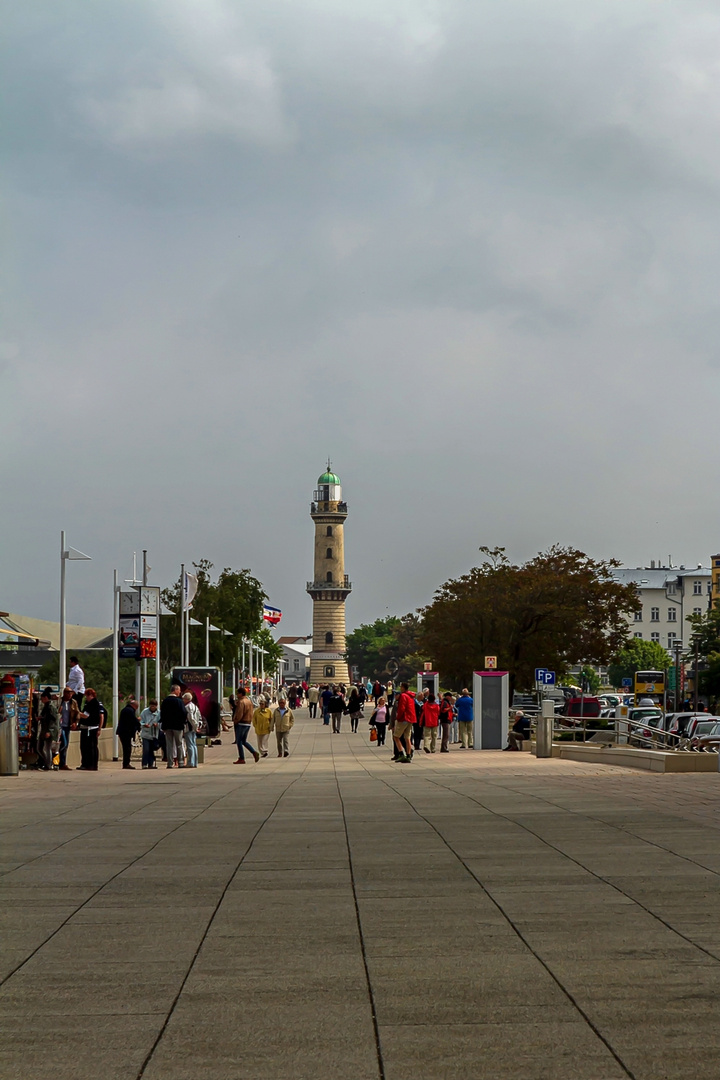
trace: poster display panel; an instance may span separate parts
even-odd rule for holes
[[[212,722],[219,714],[221,698],[220,669],[215,667],[179,667],[172,670],[172,682],[180,685],[182,692],[191,692],[204,720],[212,727]]]

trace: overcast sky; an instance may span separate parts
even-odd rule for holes
[[[68,620],[109,625],[113,566],[129,576],[133,550],[148,547],[154,582],[165,585],[193,558],[254,571],[284,614],[282,633],[311,630],[312,525],[308,503],[329,454],[347,497],[346,569],[355,586],[348,604],[348,627],[425,604],[440,583],[475,564],[479,545],[502,545],[519,561],[557,541],[632,565],[661,558],[696,566],[720,548],[716,439],[720,369],[720,14],[715,3],[577,0],[234,0],[28,0],[3,11],[3,309],[0,347],[3,483],[0,609],[57,619],[60,529],[95,561],[69,566]]]

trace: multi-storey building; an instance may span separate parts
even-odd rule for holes
[[[686,646],[689,640],[690,628],[685,620],[689,615],[706,613],[712,599],[712,587],[711,568],[700,566],[691,570],[684,567],[664,567],[651,562],[650,567],[636,568],[619,568],[612,571],[615,579],[624,584],[636,584],[642,604],[642,609],[630,617],[631,631],[635,637],[658,642],[666,649],[672,650],[676,640],[684,641]]]

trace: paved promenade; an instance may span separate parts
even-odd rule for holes
[[[720,924],[720,775],[653,775],[502,753],[421,754],[411,766],[390,764],[389,749],[370,747],[366,732],[334,734],[302,713],[291,735],[291,757],[235,767],[230,744],[208,752],[209,763],[195,771],[124,772],[108,764],[97,774],[33,774],[0,780],[0,1008],[2,1080],[471,1080],[677,1080],[716,1080],[720,1073]]]

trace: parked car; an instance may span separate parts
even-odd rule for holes
[[[676,712],[667,714],[666,725],[666,729],[669,734],[677,738],[690,737],[693,732],[695,724],[698,720],[713,719],[708,713],[692,712]]]
[[[650,706],[628,710],[629,730],[629,741],[632,745],[651,748],[664,741],[662,734],[665,730],[665,717],[661,709]]]
[[[712,751],[716,752],[720,751],[720,718],[713,717],[712,719],[700,719],[696,722],[693,733],[690,739],[690,748],[699,751]]]
[[[591,718],[596,719],[600,718],[601,712],[601,705],[599,699],[593,696],[581,696],[568,699],[565,704],[562,715],[567,718],[579,722],[583,719]],[[577,727],[577,723],[572,725]]]

